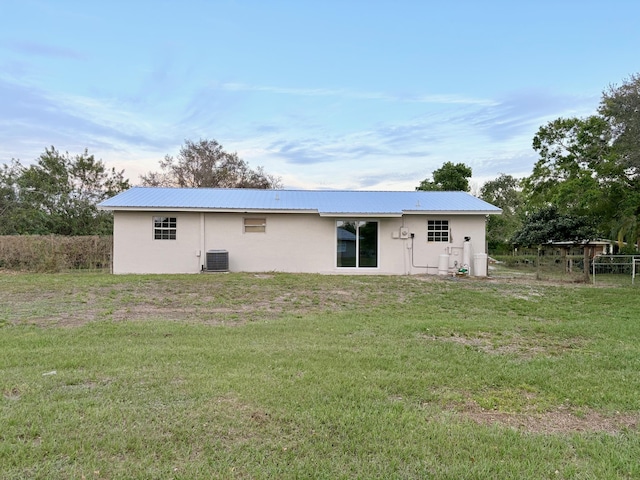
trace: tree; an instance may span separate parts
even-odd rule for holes
[[[638,206],[638,196],[620,161],[620,156],[612,146],[612,132],[610,123],[601,114],[583,118],[558,119],[540,128],[533,140],[533,147],[541,157],[534,167],[532,174],[522,182],[526,201],[526,209],[531,212],[552,205],[556,207],[560,213],[575,216],[588,216],[592,218],[600,236],[617,235],[621,217],[628,216],[628,210]]]
[[[12,214],[18,209],[18,194],[16,182],[21,170],[21,165],[16,160],[12,160],[11,165],[3,164],[0,173],[0,218],[3,220],[0,223],[0,234],[13,233],[17,228],[15,216]]]
[[[593,219],[600,235],[615,238],[632,246],[640,243],[640,74],[635,74],[628,79],[620,86],[610,86],[603,94],[597,114],[584,118],[560,118],[540,128],[533,140],[533,148],[540,155],[531,175],[523,181],[523,189],[526,200],[526,209],[531,212],[554,205],[560,214],[578,217],[587,215]]]
[[[636,75],[619,87],[611,87],[603,95],[598,114],[585,118],[558,119],[540,128],[533,141],[533,148],[541,155],[531,175],[523,182],[529,210],[533,210],[549,205],[556,205],[562,212],[577,215],[590,215],[597,219],[598,230],[602,236],[609,236],[633,245],[640,241],[640,187],[640,76]]]
[[[238,157],[237,153],[227,153],[217,141],[200,139],[197,143],[186,139],[184,144],[181,148],[177,157],[166,155],[164,159],[160,161],[161,172],[151,172],[140,177],[143,185],[202,188],[206,187],[215,188],[256,188],[260,189],[281,188],[281,179],[265,173],[262,167],[251,169],[248,163]]]
[[[621,249],[625,240],[629,251],[635,250],[634,246],[640,246],[640,74],[633,74],[619,86],[612,85],[604,92],[598,112],[608,121],[611,131],[612,150],[617,156],[617,165],[620,172],[618,186],[619,194],[616,200],[617,216],[611,230],[613,235],[617,238]]]
[[[525,216],[522,226],[515,234],[512,240],[514,244],[523,246],[540,245],[555,241],[572,241],[581,242],[595,238],[597,231],[593,217],[572,215],[561,213],[557,207],[553,205],[541,208]]]
[[[521,180],[510,175],[500,174],[496,179],[486,182],[482,187],[480,191],[480,198],[502,209],[502,215],[490,215],[487,222],[487,239],[490,251],[507,251],[511,249],[510,241],[516,231],[521,227],[522,219],[523,196],[521,186]]]
[[[433,171],[432,176],[433,180],[426,179],[422,181],[416,190],[429,191],[469,191],[469,179],[472,175],[472,169],[468,166],[462,163],[454,164],[451,162],[445,162],[441,168]]]
[[[547,124],[539,129],[533,140],[533,149],[541,156],[535,165],[532,173],[523,183],[530,207],[537,208],[551,204],[561,206],[563,211],[580,215],[597,213],[603,215],[610,205],[605,205],[606,190],[610,184],[617,182],[621,173],[616,164],[616,157],[607,141],[610,136],[609,125],[603,117],[594,115],[585,119],[575,118],[560,118]]]
[[[640,74],[633,74],[619,86],[611,85],[604,93],[599,108],[599,113],[607,120],[610,125],[612,133],[613,147],[620,157],[623,165],[633,177],[640,174]]]
[[[0,230],[2,234],[48,234],[73,235],[110,234],[112,230],[112,216],[110,212],[97,210],[97,203],[130,187],[128,180],[124,179],[123,171],[117,172],[113,168],[109,171],[101,160],[97,160],[85,150],[82,154],[71,157],[68,153],[62,154],[52,147],[41,154],[36,163],[26,168],[18,160],[14,160],[10,166],[4,165],[0,181],[0,189],[6,210]]]

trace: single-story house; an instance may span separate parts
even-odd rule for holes
[[[455,272],[465,266],[475,275],[486,276],[486,266],[481,265],[486,255],[485,226],[487,215],[500,214],[502,210],[465,192],[383,191],[329,191],[134,187],[100,203],[99,209],[114,211],[113,272],[117,274],[134,273],[193,273],[215,270],[255,272],[276,271],[339,274],[445,274]],[[475,258],[479,266],[474,273],[472,264]]]

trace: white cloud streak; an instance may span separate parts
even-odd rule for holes
[[[450,94],[416,95],[399,95],[383,92],[375,92],[357,91],[345,89],[305,88],[296,88],[252,85],[241,83],[234,83],[232,82],[219,84],[213,87],[222,90],[236,92],[260,92],[294,96],[321,97],[334,97],[345,98],[355,100],[374,100],[390,102],[436,104],[475,105],[491,106],[496,104],[494,101],[486,99],[479,99]]]

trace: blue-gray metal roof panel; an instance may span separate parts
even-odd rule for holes
[[[134,187],[100,203],[99,207],[110,210],[133,209],[164,210],[181,209],[216,210],[241,210],[316,211],[320,214],[401,214],[405,212],[435,212],[439,211],[454,212],[475,212],[500,213],[500,209],[465,192],[384,191],[287,190],[225,189],[195,188]]]

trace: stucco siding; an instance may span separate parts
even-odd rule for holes
[[[440,255],[449,254],[449,267],[461,266],[463,262],[462,256],[465,237],[470,237],[470,247],[471,265],[473,261],[473,256],[477,253],[486,253],[485,238],[486,221],[483,215],[406,215],[405,224],[415,236],[413,240],[413,257],[411,273],[427,273],[436,274]],[[428,220],[436,220],[444,219],[449,221],[450,233],[450,238],[448,242],[427,242],[427,228]]]
[[[197,273],[200,269],[200,259],[197,255],[199,251],[200,225],[198,213],[166,212],[115,212],[114,219],[114,249],[113,272],[118,274],[129,273]],[[177,231],[176,240],[154,240],[153,236],[154,232],[153,217],[177,217]]]
[[[269,271],[308,272],[326,272],[331,270],[333,257],[335,228],[332,220],[309,214],[259,214],[205,213],[205,250],[221,249],[229,251],[229,270],[234,271],[258,272]],[[265,232],[244,232],[244,218],[264,218],[266,222]]]
[[[481,215],[441,215],[407,214],[402,217],[365,219],[378,222],[378,266],[374,268],[338,268],[336,264],[336,218],[304,213],[291,213],[249,214],[214,212],[150,212],[116,211],[114,218],[114,273],[196,273],[201,271],[208,250],[227,250],[229,254],[229,270],[251,272],[275,271],[342,274],[404,274],[437,273],[439,256],[444,253],[450,254],[450,267],[461,265],[464,237],[471,237],[471,255],[485,252],[485,217]],[[154,240],[152,219],[157,216],[175,217],[177,221],[176,240]],[[449,220],[450,238],[448,242],[427,242],[427,222],[431,219]],[[244,232],[244,218],[265,218],[265,232]],[[401,239],[401,226],[414,236]],[[362,220],[347,217],[341,220]]]

